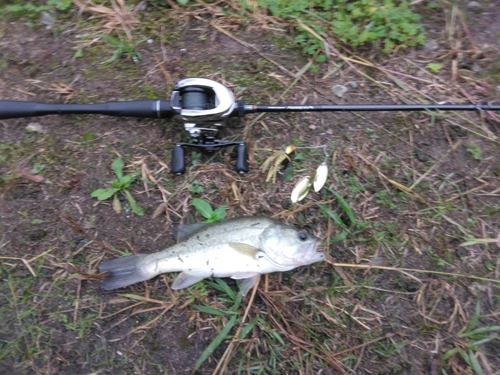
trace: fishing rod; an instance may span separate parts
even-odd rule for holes
[[[146,100],[111,102],[96,104],[51,104],[35,102],[6,100],[0,100],[0,120],[5,119],[52,115],[75,114],[93,114],[122,117],[129,117],[159,119],[170,119],[183,125],[191,139],[191,143],[177,142],[172,151],[171,173],[180,174],[185,173],[184,148],[189,147],[199,148],[207,152],[214,152],[224,147],[237,146],[237,157],[235,168],[238,173],[248,173],[247,148],[243,141],[231,142],[215,138],[219,130],[228,125],[228,119],[236,117],[242,118],[247,114],[268,112],[275,113],[365,111],[420,111],[424,110],[461,111],[500,111],[500,105],[486,104],[417,104],[395,105],[258,105],[245,104],[242,100],[235,101],[233,93],[225,86],[212,80],[201,78],[188,78],[175,83],[170,100]]]

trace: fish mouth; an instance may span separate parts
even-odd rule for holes
[[[316,240],[305,246],[300,254],[301,255],[294,259],[304,265],[310,264],[326,259],[326,253],[317,251],[318,247],[319,247],[320,241]]]
[[[292,254],[288,254],[288,255],[281,253],[276,254],[276,256],[268,256],[271,254],[265,254],[267,259],[277,270],[284,271],[292,269],[297,267],[311,264],[325,259],[327,255],[323,252],[318,252],[317,249],[320,243],[317,239],[307,244],[305,244]]]
[[[321,241],[315,240],[299,248],[301,249],[290,257],[284,257],[282,264],[299,266],[308,265],[325,259],[327,255],[323,252],[318,252],[317,250]]]

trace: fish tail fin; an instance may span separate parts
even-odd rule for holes
[[[142,259],[146,256],[143,254],[136,254],[138,255],[127,256],[119,258],[107,260],[100,263],[98,267],[99,272],[108,272],[108,276],[102,282],[102,288],[105,290],[112,290],[128,286],[139,282],[148,280],[155,276],[147,272],[141,267]]]

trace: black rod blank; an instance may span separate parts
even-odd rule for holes
[[[409,105],[314,105],[310,106],[304,105],[267,105],[245,106],[245,112],[251,113],[268,112],[297,112],[346,111],[411,111],[428,110],[459,111],[496,111],[500,110],[500,105],[484,104],[479,105],[469,104],[420,104],[411,104]]]

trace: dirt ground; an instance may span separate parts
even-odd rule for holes
[[[225,373],[350,374],[474,374],[478,365],[484,374],[500,374],[500,351],[499,247],[493,242],[459,246],[472,238],[496,239],[500,232],[500,113],[452,113],[433,116],[417,112],[317,113],[248,115],[242,124],[223,130],[224,139],[245,139],[249,147],[250,172],[241,176],[234,171],[235,153],[228,149],[210,156],[187,152],[188,173],[177,177],[168,172],[173,143],[188,140],[182,128],[168,121],[85,115],[51,116],[0,120],[0,374],[213,374],[238,326],[195,373],[194,364],[232,315],[212,315],[194,307],[201,305],[227,311],[235,302],[208,282],[188,290],[173,291],[169,287],[176,275],[168,274],[116,291],[104,292],[100,287],[97,264],[120,253],[153,253],[173,244],[172,226],[179,221],[203,220],[190,203],[193,197],[202,197],[216,207],[227,205],[227,216],[270,215],[312,232],[322,240],[322,249],[342,264],[402,268],[429,272],[340,267],[326,262],[271,276],[261,283],[245,322],[257,322],[245,338],[238,342]],[[137,65],[125,56],[107,63],[115,49],[108,43],[89,41],[101,24],[75,6],[68,12],[53,12],[54,19],[0,14],[0,100],[87,103],[169,97],[174,83],[186,77],[203,77],[221,82],[249,104],[386,104],[418,101],[458,103],[500,101],[500,2],[483,0],[477,7],[469,2],[460,4],[464,17],[452,17],[450,5],[430,11],[421,4],[430,44],[388,57],[371,50],[359,52],[369,63],[352,65],[338,57],[295,80],[297,72],[310,61],[293,43],[287,29],[250,22],[246,25],[201,6],[189,12],[154,3],[138,13],[141,57]],[[117,156],[124,160],[126,173],[139,172],[156,180],[132,185],[130,191],[146,215],[134,215],[124,196],[120,196],[122,213],[115,213],[110,200],[99,202],[90,195],[95,189],[109,187],[114,176],[110,165]],[[259,168],[272,151],[290,144],[298,146],[294,178],[268,182]],[[330,172],[325,193],[310,193],[304,201],[293,206],[288,199],[297,179],[312,173],[325,158],[321,145],[325,145]],[[335,83],[349,88],[342,99],[332,94]],[[344,231],[335,218],[353,227],[344,239],[333,240]],[[444,68],[433,75],[425,68],[429,62],[439,62]],[[342,203],[347,201],[359,224],[356,228]],[[240,318],[250,302],[247,295],[238,309]],[[231,289],[238,289],[234,281],[226,280]],[[336,214],[325,215],[321,205]]]

